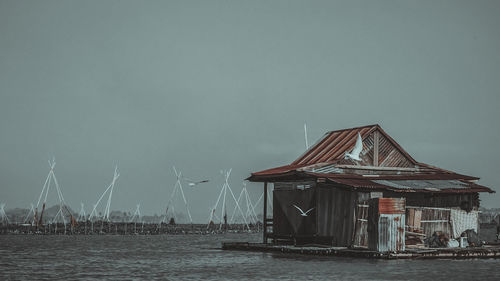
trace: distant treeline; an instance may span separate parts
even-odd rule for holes
[[[133,215],[131,212],[119,211],[111,211],[109,220],[112,222],[122,222],[120,223],[130,222],[161,223],[159,222],[169,223],[173,217],[176,223],[189,223],[187,216],[183,213],[175,213],[175,217],[171,214],[168,216],[155,214],[151,215],[142,216],[139,218],[136,217],[132,219]],[[33,222],[34,214],[30,209],[18,208],[6,210],[6,214],[11,224],[24,224]],[[43,219],[45,223],[50,223],[60,209],[58,204],[44,210]],[[89,216],[88,214],[82,219],[77,212],[68,207],[69,210],[78,221],[82,221],[89,220]],[[99,220],[99,217],[103,217],[98,213],[96,218],[91,219],[94,221]],[[240,217],[235,216],[236,220],[234,221],[243,221],[238,218]],[[67,214],[65,216],[68,222],[70,220]]]

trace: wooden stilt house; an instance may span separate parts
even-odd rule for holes
[[[267,214],[267,206],[264,206],[265,225],[264,242],[306,244],[322,244],[336,246],[368,246],[370,200],[377,198],[398,198],[397,205],[394,200],[377,201],[377,208],[389,214],[395,214],[394,209],[402,207],[404,225],[395,228],[403,232],[419,232],[429,236],[436,231],[444,232],[451,237],[455,237],[468,228],[477,230],[477,212],[479,205],[479,192],[494,192],[489,188],[477,184],[479,178],[460,174],[416,161],[393,139],[378,125],[365,126],[329,132],[295,161],[288,165],[252,173],[248,180],[255,182],[263,182],[266,196],[268,184],[273,184],[272,200],[273,204],[272,219]],[[362,147],[358,160],[348,157],[356,145],[358,133],[362,141]]]

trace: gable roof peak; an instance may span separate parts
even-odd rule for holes
[[[364,153],[368,153],[366,150],[374,149],[374,145],[375,141],[372,133],[376,131],[381,135],[384,142],[384,148],[391,152],[394,150],[399,157],[393,161],[391,158],[387,160],[391,163],[385,162],[388,165],[403,165],[405,166],[416,165],[417,163],[398,143],[383,130],[379,124],[372,124],[363,126],[337,130],[327,132],[323,137],[292,163],[292,165],[312,164],[324,162],[329,162],[342,161],[346,152],[350,151],[354,147],[358,133],[360,134],[364,145]],[[389,149],[387,145],[388,145],[394,149]]]
[[[376,129],[376,128],[381,129],[381,126],[378,124],[373,124],[369,125],[359,126],[357,127],[347,128],[335,130],[330,131],[326,132],[326,135],[333,133],[339,132],[346,131],[360,130],[366,128],[370,128],[371,130]]]

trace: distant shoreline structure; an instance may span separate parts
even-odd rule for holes
[[[178,224],[156,223],[113,222],[101,221],[91,222],[87,221],[78,223],[78,225],[73,227],[69,224],[60,223],[49,223],[39,227],[29,224],[9,224],[0,226],[0,235],[157,235],[170,234],[177,235],[190,234],[205,235],[225,233],[258,233],[262,231],[262,224],[260,223],[249,225],[250,229],[249,231],[246,224],[229,224],[220,229],[218,224],[210,224],[207,228],[207,224]]]

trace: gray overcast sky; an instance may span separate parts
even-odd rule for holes
[[[499,149],[500,135],[500,1],[125,1],[0,1],[0,202],[7,202],[7,208],[28,206],[37,199],[48,171],[47,159],[56,156],[56,173],[67,202],[76,210],[82,201],[89,209],[112,179],[113,166],[117,163],[121,174],[113,196],[112,209],[133,210],[139,202],[144,213],[162,213],[175,181],[171,166],[176,165],[188,178],[208,179],[212,181],[196,190],[185,188],[196,221],[206,221],[209,206],[215,203],[222,180],[219,170],[232,167],[231,185],[238,194],[242,181],[251,172],[289,163],[304,151],[303,123],[307,122],[311,144],[329,130],[378,123],[419,161],[482,178],[480,183],[500,191]],[[483,207],[499,207],[499,195],[481,195]],[[248,184],[255,199],[262,190],[261,185]]]

